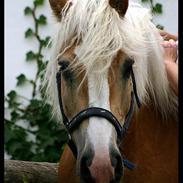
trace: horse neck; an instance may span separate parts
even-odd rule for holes
[[[161,114],[154,110],[153,106],[148,105],[142,107],[137,115],[133,119],[132,125],[130,127],[129,131],[122,144],[122,149],[121,154],[127,159],[137,165],[133,172],[126,169],[125,170],[123,181],[124,183],[131,182],[138,182],[136,183],[145,182],[155,182],[159,183],[164,182],[170,182],[170,178],[174,182],[178,182],[177,180],[178,174],[177,176],[178,164],[177,166],[178,158],[178,124],[173,118],[169,118],[168,120],[163,123]]]
[[[163,154],[162,150],[163,149],[163,151],[170,151],[170,145],[174,145],[173,146],[177,144],[178,132],[178,124],[176,120],[172,117],[170,117],[164,121],[163,122],[162,115],[157,111],[156,111],[152,105],[145,105],[147,106],[142,106],[142,107],[138,113],[134,115],[133,120],[128,133],[122,144],[123,148],[123,152],[128,159],[129,157],[129,160],[136,161],[136,157],[141,156],[140,153],[144,154],[145,153],[141,151],[145,151],[148,155],[148,153],[152,154],[154,152],[158,151]],[[164,149],[161,147],[162,146],[164,146]]]

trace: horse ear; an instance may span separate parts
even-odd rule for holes
[[[112,8],[113,8],[119,13],[120,17],[123,17],[125,14],[127,10],[128,6],[128,0],[109,0],[109,3]]]
[[[53,12],[56,17],[59,22],[61,18],[61,11],[65,4],[66,4],[67,0],[49,0],[50,5],[52,10],[53,10]]]

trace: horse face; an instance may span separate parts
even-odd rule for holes
[[[63,106],[65,114],[70,120],[81,111],[89,107],[98,107],[106,109],[112,112],[115,117],[123,124],[130,107],[131,95],[132,88],[130,76],[130,69],[133,63],[125,54],[120,51],[118,53],[112,62],[110,68],[104,73],[102,78],[95,72],[88,73],[86,78],[84,78],[86,70],[78,73],[79,69],[72,69],[70,66],[77,55],[75,52],[75,47],[72,47],[65,52],[59,59],[59,64],[65,69],[62,71],[61,90]],[[74,130],[71,136],[77,148],[77,172],[85,183],[94,181],[99,183],[105,182],[107,183],[113,180],[119,181],[122,175],[122,158],[117,143],[117,134],[114,126],[104,118],[92,117],[83,121],[82,121],[78,128]],[[99,91],[98,83],[102,83]]]

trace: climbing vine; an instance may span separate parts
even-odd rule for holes
[[[44,96],[44,89],[40,91],[41,85],[44,75],[42,71],[44,70],[48,62],[43,57],[43,52],[48,44],[50,37],[48,36],[42,37],[40,34],[40,28],[44,28],[47,23],[47,17],[43,14],[39,14],[38,11],[41,6],[44,6],[45,0],[34,0],[32,6],[33,7],[27,6],[24,10],[24,15],[32,18],[34,23],[33,27],[29,27],[25,32],[25,39],[32,41],[38,46],[36,51],[30,50],[26,52],[25,58],[26,62],[30,62],[37,65],[37,70],[34,79],[29,79],[23,72],[15,78],[17,79],[16,87],[21,89],[26,84],[32,86],[31,92],[31,98],[29,99],[24,96],[20,95],[15,89],[10,91],[5,98],[5,102],[6,110],[10,112],[10,117],[5,116],[5,149],[7,153],[11,156],[11,159],[37,161],[58,162],[61,153],[63,149],[64,144],[67,139],[65,131],[60,129],[50,114],[51,106],[47,103],[45,103]],[[21,122],[25,125],[20,125]]]
[[[158,14],[162,14],[163,12],[163,5],[160,3],[154,3],[154,0],[141,0],[142,3],[149,3],[150,5],[151,10],[152,14],[155,14],[153,15]],[[160,29],[165,29],[163,28],[165,27],[160,24],[156,25],[156,27]]]

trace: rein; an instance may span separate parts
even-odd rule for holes
[[[75,128],[76,129],[82,122],[82,121],[91,117],[99,117],[107,119],[111,124],[115,127],[117,134],[119,140],[123,139],[128,130],[130,125],[132,121],[132,117],[134,112],[134,97],[135,97],[137,105],[140,109],[141,103],[137,94],[136,84],[134,75],[132,67],[131,70],[131,75],[133,86],[133,90],[131,93],[131,101],[130,108],[125,118],[125,121],[123,127],[117,119],[111,112],[103,108],[95,107],[90,107],[85,109],[81,111],[77,114],[69,121],[67,117],[64,112],[62,100],[61,95],[61,78],[62,72],[61,68],[60,68],[56,75],[56,79],[57,85],[58,94],[60,109],[63,118],[63,122],[68,134],[69,139],[67,143],[71,149],[76,159],[77,157],[77,149],[71,137],[71,134]],[[132,169],[136,166],[135,165],[129,161],[125,159],[122,160],[124,164],[127,168]]]

